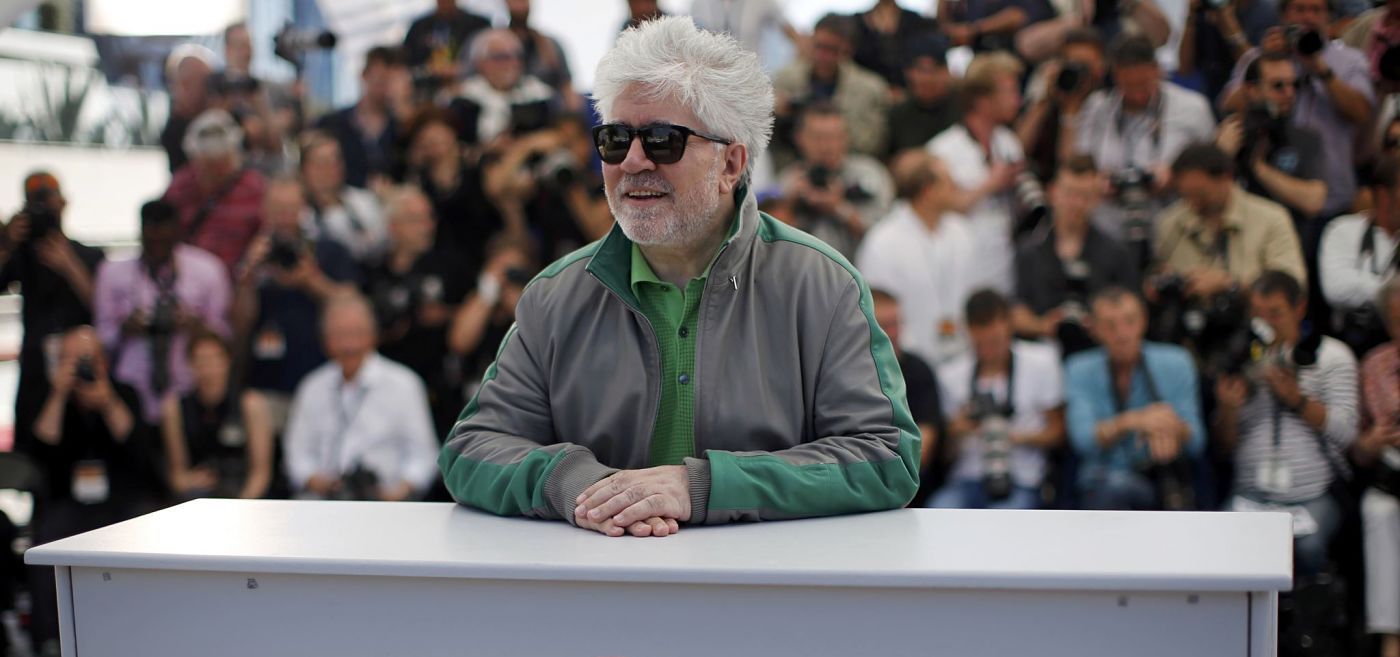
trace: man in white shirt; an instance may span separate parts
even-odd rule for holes
[[[1059,354],[1051,345],[1013,341],[1008,299],[986,289],[973,295],[966,304],[966,318],[974,350],[942,368],[939,377],[941,396],[950,412],[948,449],[954,461],[948,483],[933,496],[931,506],[941,508],[1037,508],[1040,503],[1040,488],[1046,471],[1046,452],[1063,444],[1065,435],[1064,394]]]
[[[377,336],[372,308],[362,296],[347,291],[328,300],[322,320],[327,354],[333,359],[307,376],[296,391],[285,437],[286,468],[292,487],[301,497],[317,499],[364,499],[399,501],[420,497],[435,480],[437,445],[424,384],[414,372],[374,352]]]
[[[896,159],[892,167],[897,191],[903,202],[896,204],[891,214],[871,229],[857,254],[856,264],[871,287],[888,291],[898,299],[901,309],[901,330],[904,349],[936,367],[965,352],[966,344],[961,318],[964,303],[971,293],[971,282],[978,268],[972,252],[973,238],[964,218],[949,209],[956,193],[947,165],[925,151],[910,151]]]
[[[1340,217],[1329,223],[1322,236],[1319,255],[1319,272],[1321,289],[1334,314],[1333,323],[1342,338],[1361,357],[1371,348],[1389,340],[1380,313],[1376,312],[1374,301],[1385,281],[1394,276],[1397,268],[1397,239],[1400,235],[1400,160],[1388,155],[1379,162],[1373,176],[1372,185],[1375,207],[1369,216],[1361,214]]]
[[[548,116],[559,107],[559,97],[553,88],[525,72],[525,50],[518,36],[508,29],[500,28],[484,32],[473,39],[469,54],[471,65],[475,73],[460,85],[458,97],[449,106],[465,121],[466,142],[485,144],[504,134],[533,131],[547,127]]]
[[[973,258],[978,264],[972,285],[977,288],[989,287],[1009,296],[1014,288],[1013,203],[1010,190],[1024,165],[1024,154],[1018,138],[1008,126],[1018,115],[1021,101],[1019,80],[1024,66],[1012,56],[1002,51],[977,56],[970,64],[963,79],[963,98],[967,108],[962,121],[928,142],[928,150],[945,162],[956,164],[950,170],[957,192],[951,209],[968,217],[974,240]]]

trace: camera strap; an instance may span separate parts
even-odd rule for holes
[[[1384,268],[1380,268],[1377,259],[1378,254],[1376,249],[1374,232],[1378,228],[1372,219],[1368,219],[1365,224],[1364,230],[1359,249],[1358,258],[1362,260],[1367,259],[1371,261],[1371,273],[1377,275],[1394,270],[1400,262],[1400,244],[1397,245],[1389,260]]]
[[[1162,401],[1158,388],[1147,364],[1145,353],[1140,356],[1138,364],[1134,371],[1134,379],[1139,371],[1142,374],[1148,395],[1149,405]],[[1131,378],[1127,396],[1121,395],[1115,382],[1111,363],[1106,361],[1110,385],[1114,400],[1116,413],[1121,414],[1127,410],[1128,399],[1132,392]]]
[[[1006,417],[1010,417],[1015,413],[1014,396],[1015,355],[1014,346],[1008,358],[1006,374],[1006,389],[1005,402],[1000,405]],[[978,392],[978,384],[982,368],[982,364],[979,358],[975,363],[970,379],[968,399],[973,400]]]
[[[203,202],[192,216],[185,232],[184,241],[191,244],[218,205],[226,199],[244,178],[249,168],[245,167],[238,170],[225,185]]]

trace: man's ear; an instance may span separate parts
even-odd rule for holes
[[[742,179],[748,160],[747,146],[741,144],[733,144],[725,147],[723,169],[720,176],[721,191],[726,194],[732,193]]]

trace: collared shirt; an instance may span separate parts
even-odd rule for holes
[[[1013,345],[1012,413],[1009,430],[1014,433],[1030,433],[1042,431],[1046,428],[1046,413],[1064,405],[1064,390],[1059,352],[1051,346],[1017,340]],[[992,378],[980,377],[974,382],[975,358],[966,353],[940,370],[939,377],[942,399],[950,415],[960,412],[968,405],[973,391],[990,394],[997,404],[1008,403],[1008,384],[1005,376]],[[1038,487],[1042,482],[1045,470],[1045,450],[1019,445],[1011,448],[1010,469],[1013,482],[1020,487]],[[952,478],[959,480],[979,480],[983,473],[983,446],[980,440],[970,438],[965,441],[952,470]]]
[[[661,280],[654,272],[635,242],[632,246],[630,286],[657,337],[661,364],[661,397],[651,440],[650,465],[680,465],[686,457],[694,457],[694,392],[696,388],[695,354],[699,308],[714,259],[701,275],[690,280],[684,290]],[[726,240],[732,239],[737,232],[739,219],[737,213]]]
[[[974,288],[989,287],[1009,296],[1014,286],[1013,201],[1009,191],[985,197],[967,212],[974,240],[974,259],[978,264],[972,284]],[[992,135],[989,155],[963,125],[958,123],[928,142],[927,150],[944,162],[955,185],[964,190],[975,190],[985,183],[995,163],[1013,164],[1025,160],[1019,140],[1013,132],[1004,126],[995,127]]]
[[[1065,385],[1067,392],[1066,425],[1070,443],[1086,464],[1118,470],[1131,470],[1150,459],[1146,445],[1133,437],[1125,437],[1106,450],[1095,439],[1097,425],[1129,410],[1140,409],[1158,402],[1167,403],[1191,431],[1186,451],[1193,456],[1202,453],[1206,437],[1199,404],[1197,371],[1190,353],[1178,346],[1146,342],[1142,346],[1140,363],[1133,373],[1127,397],[1120,404],[1107,353],[1102,347],[1073,355],[1066,364]]]
[[[361,467],[375,474],[380,487],[391,487],[406,481],[419,493],[431,485],[437,473],[436,465],[437,441],[422,380],[409,369],[374,353],[368,356],[352,381],[345,381],[340,365],[332,361],[311,372],[298,388],[290,410],[285,437],[287,474],[298,491],[313,475],[344,476]]]
[[[1300,368],[1298,378],[1300,388],[1305,397],[1326,406],[1326,426],[1320,435],[1298,415],[1280,407],[1277,400],[1266,387],[1256,386],[1239,415],[1239,440],[1235,457],[1235,491],[1262,502],[1293,504],[1313,500],[1324,494],[1332,481],[1334,467],[1345,467],[1345,453],[1357,435],[1358,411],[1357,366],[1349,348],[1333,338],[1324,337],[1318,350],[1316,364]],[[1287,465],[1293,485],[1285,492],[1260,491],[1258,477],[1261,467],[1274,458]],[[1274,441],[1275,417],[1278,422],[1278,442]],[[1328,454],[1322,451],[1321,443],[1326,443]]]
[[[929,229],[907,204],[900,202],[888,217],[876,225],[867,235],[856,257],[856,265],[872,289],[881,289],[895,296],[900,303],[902,348],[937,368],[967,350],[963,321],[963,305],[972,292],[977,265],[973,250],[973,238],[966,219],[953,213],[945,213],[933,231]]]
[[[231,273],[241,260],[247,248],[262,227],[261,206],[266,185],[263,176],[251,168],[244,169],[232,183],[221,183],[221,187],[208,192],[200,188],[192,163],[176,173],[163,198],[178,209],[182,226],[188,234],[185,242],[212,253],[224,262],[227,271]],[[192,225],[202,212],[204,216],[199,227]]]
[[[193,387],[193,376],[185,355],[187,335],[177,331],[169,344],[167,361],[169,389],[160,393],[153,388],[152,377],[154,367],[151,338],[143,336],[123,336],[121,326],[138,309],[151,316],[163,291],[140,258],[120,261],[106,261],[97,271],[94,296],[96,329],[105,349],[115,357],[113,375],[116,380],[130,385],[139,393],[144,421],[155,423],[159,421],[161,401],[166,394],[183,394]],[[194,314],[208,327],[225,336],[229,333],[226,315],[231,299],[231,287],[223,263],[210,253],[193,246],[177,245],[173,255],[173,267],[162,273],[162,278],[173,274],[173,293],[181,309]]]
[[[494,88],[483,76],[478,75],[467,79],[462,83],[459,93],[460,98],[477,106],[476,123],[464,127],[472,131],[474,139],[468,138],[472,143],[486,143],[512,129],[513,106],[539,103],[554,104],[558,101],[556,92],[546,84],[531,76],[524,76],[513,88],[503,92]]]
[[[1249,285],[1264,270],[1282,270],[1301,282],[1307,281],[1306,271],[1298,238],[1290,217],[1283,207],[1234,187],[1223,218],[1223,234],[1210,226],[1184,201],[1180,201],[1165,210],[1158,223],[1154,244],[1157,262],[1169,271],[1184,272],[1200,268],[1218,268],[1227,271],[1242,285]]]
[[[1200,94],[1168,82],[1161,82],[1155,110],[1126,115],[1122,112],[1122,94],[1112,89],[1102,89],[1091,94],[1078,116],[1075,132],[1074,152],[1090,154],[1099,170],[1111,174],[1119,173],[1131,167],[1150,173],[1172,162],[1185,146],[1193,142],[1213,140],[1216,123],[1208,101]],[[1094,213],[1094,223],[1109,236],[1118,239],[1123,237],[1124,210],[1115,203],[1105,203]]]
[[[1302,77],[1293,114],[1293,123],[1315,129],[1322,139],[1323,177],[1327,184],[1327,195],[1322,216],[1332,216],[1349,209],[1357,191],[1357,183],[1354,164],[1354,144],[1358,131],[1368,127],[1353,125],[1342,115],[1330,96],[1323,81],[1312,77]],[[1337,79],[1362,94],[1374,108],[1376,99],[1368,60],[1364,54],[1337,41],[1331,41],[1321,54],[1324,61]],[[1221,98],[1226,97],[1241,85],[1246,69],[1259,55],[1259,48],[1253,48],[1237,61],[1231,81]]]
[[[1319,255],[1319,270],[1321,289],[1328,303],[1336,310],[1347,311],[1355,309],[1373,301],[1384,282],[1396,272],[1397,241],[1383,229],[1373,224],[1367,216],[1350,215],[1338,218],[1329,223],[1322,236]],[[1366,233],[1370,231],[1370,245],[1366,244]]]
[[[1361,428],[1365,430],[1377,425],[1385,425],[1392,426],[1400,424],[1400,352],[1393,343],[1387,343],[1376,348],[1367,355],[1361,365]]]

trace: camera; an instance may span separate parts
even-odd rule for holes
[[[42,188],[28,194],[22,213],[29,219],[30,228],[28,242],[33,243],[43,240],[50,234],[59,230],[59,218],[52,208],[51,204],[55,194],[54,189]]]
[[[218,95],[224,96],[231,95],[246,95],[258,92],[262,86],[257,79],[247,76],[231,76],[225,73],[218,73],[210,77],[209,88]]]
[[[178,302],[172,294],[162,294],[156,301],[146,326],[147,333],[154,337],[167,337],[175,333],[177,326],[177,312]]]
[[[1373,303],[1367,302],[1361,306],[1346,312],[1341,321],[1341,329],[1337,334],[1340,339],[1353,349],[1354,353],[1365,354],[1375,347],[1388,342],[1390,338],[1379,312]]]
[[[550,128],[552,118],[550,109],[546,101],[537,101],[525,103],[515,103],[510,106],[510,133],[517,136]]]
[[[840,184],[842,180],[834,179],[839,173],[823,165],[815,164],[807,168],[806,177],[810,186],[818,190],[824,190],[834,183]],[[841,194],[845,200],[854,203],[860,203],[868,201],[874,196],[858,184],[851,184],[843,188]],[[824,218],[822,214],[802,197],[795,199],[794,209],[797,213],[806,217],[820,219]]]
[[[1032,171],[1026,170],[1016,175],[1012,188],[1012,194],[1019,219],[1014,229],[1015,234],[1020,235],[1035,229],[1049,215],[1050,209],[1043,187],[1038,177]]]
[[[983,445],[983,489],[988,498],[997,501],[1006,499],[1011,495],[1013,486],[1010,460],[1012,443],[1010,437],[1010,418],[1014,410],[997,403],[989,392],[976,392],[970,402],[970,418],[978,423],[978,429]]]
[[[1150,245],[1152,230],[1153,198],[1152,187],[1155,179],[1150,172],[1131,166],[1110,176],[1110,182],[1114,190],[1115,200],[1123,212],[1123,230],[1124,238],[1139,266],[1144,266],[1151,261]]]
[[[266,260],[281,270],[292,270],[299,264],[303,251],[302,245],[299,241],[286,239],[275,235],[271,242]]]
[[[330,500],[345,501],[374,500],[378,499],[378,478],[376,474],[362,465],[357,465],[355,469],[341,478],[341,485],[336,491],[329,494],[326,499]]]
[[[305,53],[312,50],[324,50],[334,48],[337,43],[338,38],[336,34],[327,30],[308,30],[295,28],[289,21],[274,37],[274,54],[300,68],[303,64]]]
[[[522,287],[526,286],[533,278],[528,271],[517,267],[510,267],[505,270],[504,275],[506,282],[510,284]]]
[[[813,165],[807,169],[807,178],[810,185],[819,189],[824,189],[829,186],[832,173],[830,169],[822,165]]]
[[[567,188],[581,177],[580,168],[577,161],[568,150],[558,150],[550,153],[536,153],[527,158],[525,165],[529,170],[533,178],[545,188],[553,190],[562,190]]]
[[[1285,30],[1285,35],[1290,48],[1302,57],[1310,57],[1317,54],[1325,47],[1326,43],[1320,33],[1315,30],[1297,25],[1290,25]]]
[[[97,382],[97,375],[94,361],[91,357],[85,356],[79,359],[75,366],[75,376],[79,382],[90,384]]]
[[[1382,53],[1378,61],[1378,71],[1382,80],[1390,82],[1400,82],[1400,45],[1389,45]]]
[[[1203,376],[1214,376],[1224,373],[1237,373],[1251,356],[1251,346],[1257,342],[1244,299],[1236,293],[1222,293],[1207,299],[1188,299],[1186,295],[1186,280],[1178,274],[1170,274],[1156,277],[1153,283],[1158,302],[1153,305],[1149,333],[1150,341],[1185,344],[1198,356]]]
[[[1066,61],[1056,77],[1055,82],[1055,88],[1064,93],[1071,93],[1080,89],[1090,77],[1090,70],[1085,64],[1074,61]]]

